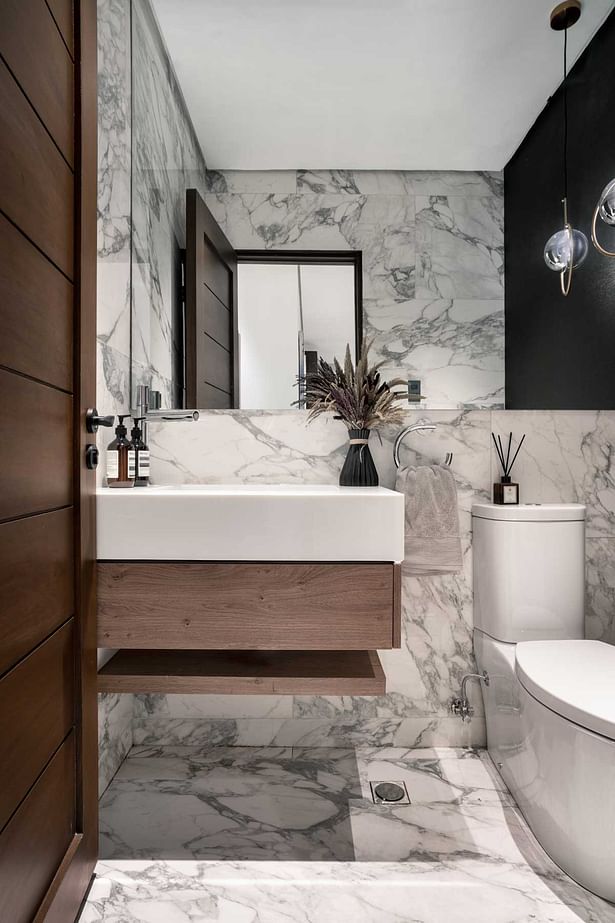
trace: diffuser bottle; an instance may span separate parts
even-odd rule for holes
[[[129,488],[134,486],[135,478],[135,451],[127,437],[127,429],[123,421],[128,415],[118,415],[119,422],[115,432],[115,438],[107,447],[107,487]]]
[[[505,451],[501,437],[492,434],[498,460],[502,471],[502,475],[499,482],[493,484],[493,503],[500,505],[518,505],[520,501],[519,484],[512,481],[511,472],[525,438],[524,433],[511,459],[513,436],[512,431],[509,435],[507,450]]]
[[[513,482],[509,476],[502,476],[499,482],[494,483],[493,488],[493,503],[501,505],[510,504],[519,505],[519,484]]]

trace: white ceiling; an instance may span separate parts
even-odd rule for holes
[[[438,170],[502,170],[562,77],[562,35],[549,29],[548,16],[557,0],[152,0],[209,168],[257,170],[311,168]],[[583,0],[583,16],[569,34],[569,61],[573,61],[614,7],[614,0]]]

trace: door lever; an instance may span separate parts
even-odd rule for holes
[[[99,416],[97,408],[89,408],[86,413],[85,419],[86,423],[86,429],[88,433],[97,433],[99,426],[112,427],[115,420],[115,415]]]

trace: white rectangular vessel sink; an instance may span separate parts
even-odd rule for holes
[[[97,492],[97,540],[99,560],[311,561],[402,561],[404,554],[404,499],[402,495],[386,488],[353,488],[323,485],[182,485],[178,486],[123,489],[99,488]]]

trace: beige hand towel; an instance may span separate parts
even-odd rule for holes
[[[405,495],[405,559],[402,566],[402,572],[407,575],[432,575],[458,572],[462,566],[462,555],[460,538],[456,484],[452,470],[441,465],[398,468],[395,489]]]

